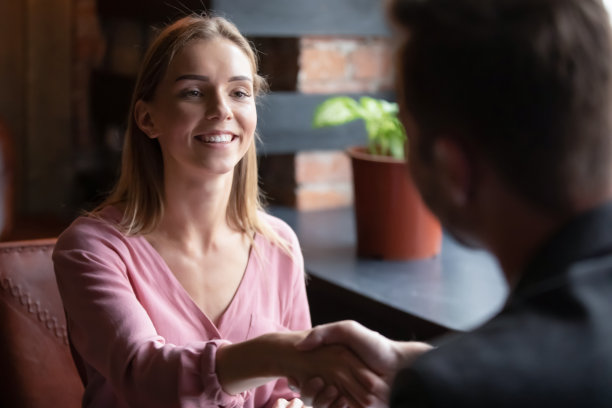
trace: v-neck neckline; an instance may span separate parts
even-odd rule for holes
[[[241,279],[232,298],[226,308],[222,313],[216,323],[197,305],[191,296],[174,274],[164,259],[154,246],[142,235],[137,237],[162,266],[166,282],[173,287],[177,293],[181,293],[181,301],[191,313],[194,313],[204,325],[214,330],[216,334],[219,338],[223,338],[222,333],[226,332],[229,327],[225,327],[228,323],[228,316],[234,313],[242,296],[241,294],[245,289],[242,288],[247,286],[252,274],[251,270],[255,268],[256,258],[256,245],[260,235],[255,232],[253,242],[249,249],[249,253],[246,265]]]

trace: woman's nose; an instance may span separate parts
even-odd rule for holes
[[[231,117],[231,110],[229,106],[227,98],[223,95],[219,93],[212,93],[208,99],[206,105],[206,118],[209,120],[225,120]]]

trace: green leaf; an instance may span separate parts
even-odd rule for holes
[[[382,116],[384,113],[381,107],[380,101],[370,97],[361,97],[359,101],[361,108],[362,117],[365,122],[366,129],[370,143],[375,143],[379,136],[380,130],[382,123]]]
[[[360,97],[360,104],[363,108],[366,115],[372,117],[380,117],[384,112],[381,104],[379,100],[369,97]]]
[[[406,141],[405,131],[397,116],[399,109],[396,103],[369,97],[361,97],[358,102],[351,97],[333,97],[325,101],[316,109],[313,120],[313,127],[317,128],[327,126],[341,125],[357,119],[363,119],[368,138],[368,149],[371,154],[390,156],[400,159],[404,159],[404,145]]]
[[[381,100],[381,107],[383,111],[387,114],[395,116],[399,113],[399,108],[397,103],[385,101],[386,100]]]
[[[349,97],[334,97],[325,101],[316,108],[313,118],[313,127],[317,128],[340,125],[347,123],[360,118],[360,108],[355,100]]]
[[[397,117],[393,117],[393,120],[389,123],[391,123],[390,135],[389,134],[390,144],[390,152],[392,157],[400,159],[405,159],[404,146],[407,140],[405,130],[401,122]]]
[[[397,159],[404,159],[404,141],[396,138],[390,140],[390,152],[391,156]]]

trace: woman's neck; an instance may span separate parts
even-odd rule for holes
[[[164,205],[164,214],[158,226],[151,234],[157,238],[167,239],[173,241],[177,245],[188,247],[196,245],[200,248],[212,247],[218,239],[224,235],[232,232],[232,228],[227,223],[227,211],[232,185],[232,174],[213,176],[206,180],[192,180],[184,178],[166,179]]]

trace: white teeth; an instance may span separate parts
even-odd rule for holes
[[[206,136],[202,138],[204,142],[211,143],[227,143],[231,141],[232,137],[233,136],[226,134],[222,134],[224,135]]]

